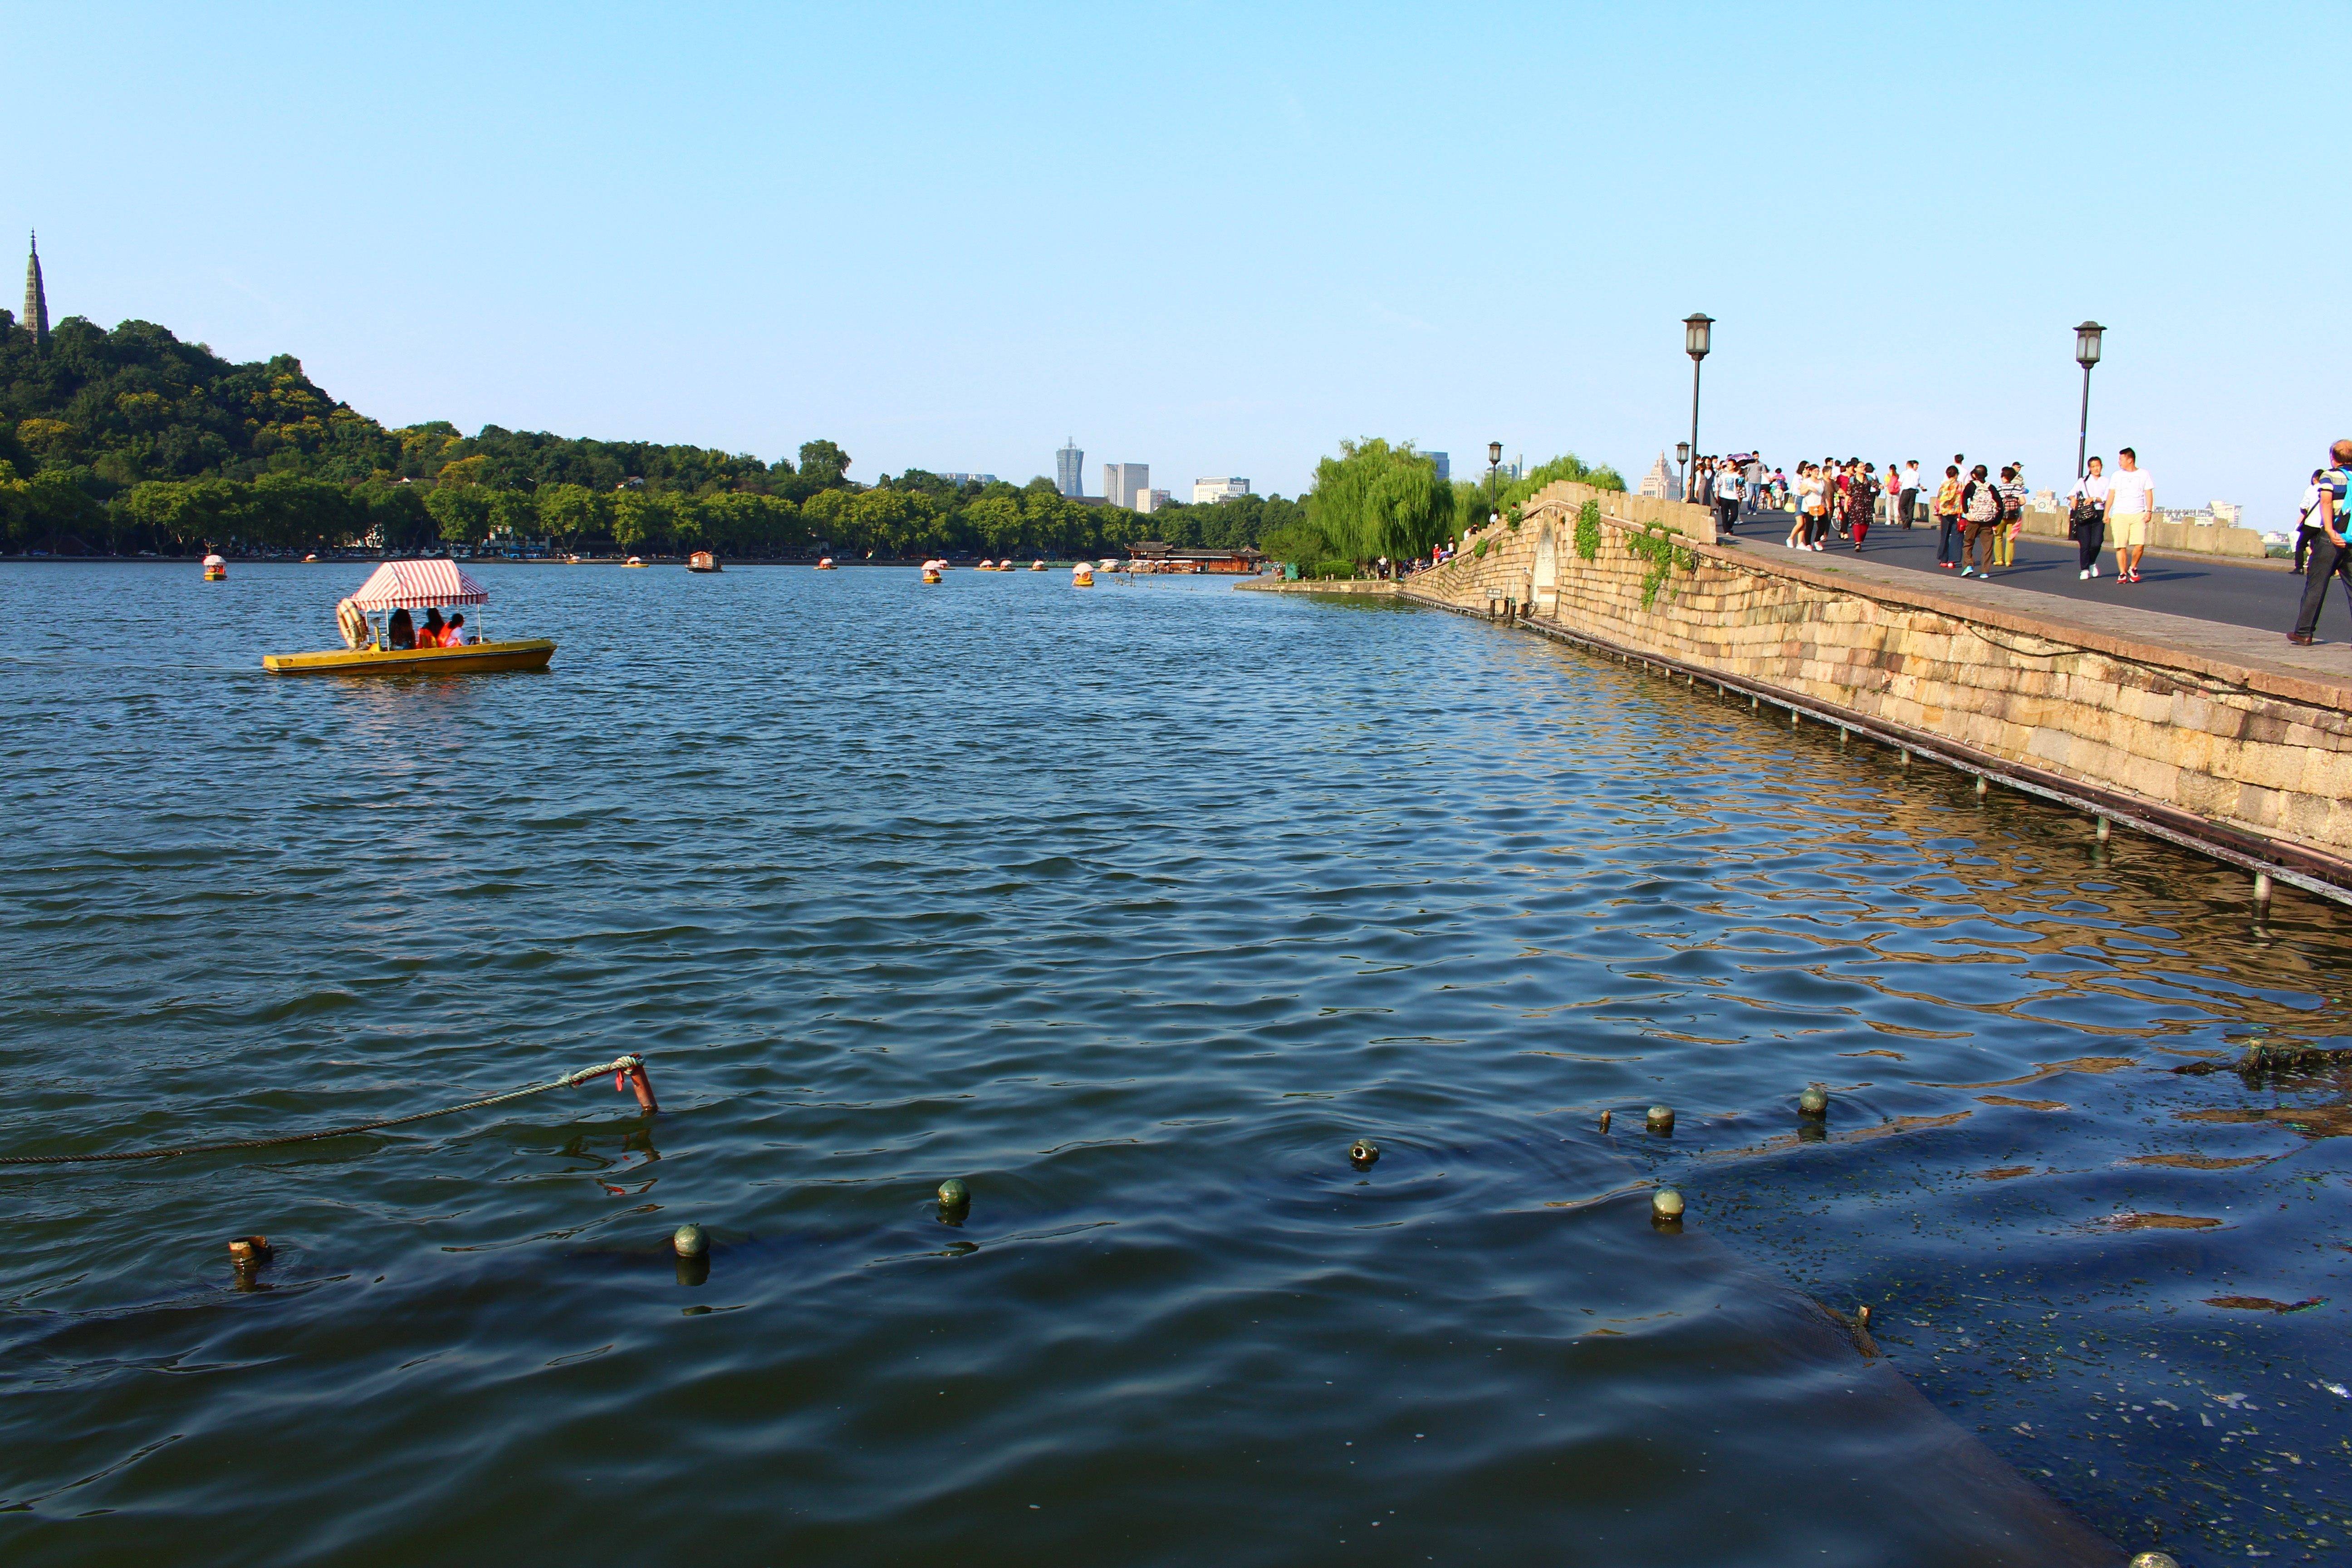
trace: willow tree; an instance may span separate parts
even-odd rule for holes
[[[1447,535],[1454,504],[1450,487],[1439,479],[1434,458],[1416,451],[1410,442],[1393,446],[1382,438],[1370,437],[1358,441],[1342,441],[1340,455],[1318,462],[1314,488],[1307,499],[1308,521],[1336,556],[1362,563],[1379,557],[1400,559],[1421,555]]]

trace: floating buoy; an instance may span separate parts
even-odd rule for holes
[[[1685,1204],[1682,1194],[1674,1188],[1660,1188],[1654,1192],[1651,1206],[1653,1224],[1664,1226],[1679,1226],[1684,1216]]]
[[[673,1246],[677,1255],[682,1258],[705,1257],[708,1250],[708,1239],[705,1231],[698,1225],[688,1224],[679,1226],[673,1234]]]
[[[275,1252],[266,1237],[257,1235],[233,1238],[226,1246],[234,1266],[241,1270],[257,1268],[272,1260]]]
[[[1379,1147],[1374,1142],[1367,1138],[1358,1138],[1349,1150],[1349,1157],[1352,1164],[1360,1170],[1368,1168],[1380,1158]]]
[[[2128,1568],[2179,1568],[2178,1561],[2170,1555],[2162,1552],[2149,1551],[2135,1554],[2130,1560]]]
[[[939,1205],[946,1209],[959,1209],[968,1205],[971,1198],[966,1182],[959,1178],[950,1178],[940,1184],[936,1194]]]
[[[1799,1100],[1799,1110],[1806,1117],[1818,1118],[1825,1116],[1830,1100],[1825,1085],[1817,1082],[1809,1085],[1801,1094]]]
[[[1646,1118],[1646,1124],[1649,1131],[1660,1134],[1671,1134],[1675,1124],[1675,1113],[1672,1108],[1661,1105],[1649,1108]]]

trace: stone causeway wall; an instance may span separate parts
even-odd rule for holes
[[[1715,542],[1703,510],[1563,483],[1549,487],[1528,503],[1519,529],[1499,523],[1469,537],[1455,562],[1410,579],[1403,596],[1470,613],[1524,617],[1528,626],[1738,682],[1894,731],[1934,739],[2027,775],[2080,786],[2086,798],[2137,803],[2149,819],[2339,885],[2352,886],[2352,685],[2289,669],[2235,664],[2208,653],[2007,611],[1954,604],[1932,581],[1912,589],[1787,561]]]

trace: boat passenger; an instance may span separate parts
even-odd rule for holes
[[[412,650],[417,647],[417,637],[411,616],[405,608],[395,608],[389,618],[387,629],[387,643],[389,647],[397,650]]]
[[[424,620],[416,628],[415,645],[419,649],[443,647],[443,621],[437,607],[427,607]]]
[[[462,612],[453,614],[443,633],[441,646],[450,647],[469,645],[475,640],[473,635],[466,629],[465,617]]]

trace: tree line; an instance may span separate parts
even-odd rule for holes
[[[47,346],[0,310],[0,548],[180,554],[205,545],[302,552],[362,543],[399,552],[508,540],[542,540],[562,550],[610,546],[642,554],[709,549],[729,556],[1103,555],[1151,537],[1182,548],[1256,548],[1315,574],[1346,574],[1370,561],[1415,557],[1559,478],[1623,489],[1616,473],[1564,455],[1496,492],[1437,479],[1433,459],[1404,442],[1351,440],[1318,465],[1313,491],[1296,500],[1252,495],[1206,505],[1169,504],[1151,515],[1064,498],[1050,481],[959,483],[915,468],[863,484],[849,478],[852,458],[832,440],[813,440],[772,462],[709,447],[562,437],[487,426],[469,437],[446,420],[389,429],[318,388],[293,356],[236,364],[151,322],[125,321],[110,331],[78,317],[58,323]]]

